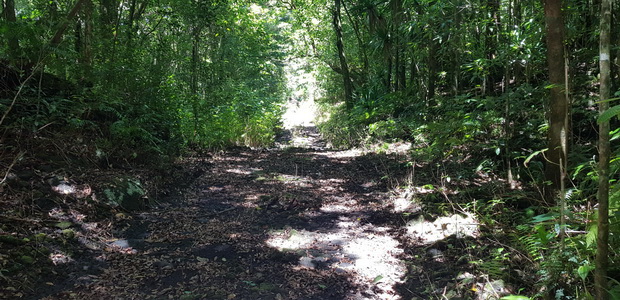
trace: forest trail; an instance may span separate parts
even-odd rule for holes
[[[45,299],[121,299],[401,299],[394,287],[401,282],[406,272],[398,237],[402,233],[395,224],[402,224],[402,215],[393,212],[389,199],[386,166],[400,163],[396,159],[353,151],[337,151],[326,149],[312,124],[308,126],[291,127],[279,142],[279,149],[265,150],[236,149],[207,158],[192,157],[193,163],[200,166],[200,174],[177,202],[165,203],[135,216],[116,232],[106,251],[94,261],[84,261],[83,271],[66,280],[74,284],[50,295]]]

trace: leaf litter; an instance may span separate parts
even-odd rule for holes
[[[183,175],[176,179],[180,186],[163,192],[170,198],[140,212],[122,213],[94,220],[72,210],[52,209],[55,222],[50,223],[67,242],[65,246],[51,250],[49,256],[54,265],[53,274],[34,288],[22,292],[14,279],[4,292],[30,299],[369,299],[405,299],[445,294],[446,287],[468,290],[467,286],[457,287],[452,283],[457,277],[466,284],[475,283],[470,274],[458,272],[471,269],[461,252],[471,251],[460,245],[477,244],[476,221],[457,216],[429,218],[413,200],[411,194],[423,195],[433,191],[424,185],[394,196],[394,179],[405,178],[407,157],[398,153],[378,155],[357,149],[342,151],[330,150],[312,125],[292,129],[280,139],[277,148],[265,150],[238,148],[226,152],[185,158],[175,168]],[[23,256],[25,264],[32,259]]]

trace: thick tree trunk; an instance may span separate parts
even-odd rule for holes
[[[596,299],[603,300],[609,299],[607,279],[608,257],[609,221],[609,168],[611,151],[610,146],[610,126],[609,121],[599,122],[599,141],[598,145],[599,155],[598,212],[597,256],[596,257],[595,283]],[[611,96],[611,73],[610,58],[611,14],[612,0],[603,0],[601,4],[600,37],[600,96],[599,113],[603,113],[609,108],[609,104],[608,100]]]
[[[336,45],[339,59],[342,71],[343,82],[344,84],[345,102],[346,106],[350,108],[353,107],[353,86],[347,61],[344,51],[343,36],[342,32],[341,17],[341,0],[335,0],[334,4],[335,2],[333,13],[333,24],[336,35]]]
[[[569,104],[565,90],[566,72],[565,68],[564,39],[564,24],[561,10],[562,6],[561,0],[545,0],[546,41],[547,43],[547,57],[549,72],[549,79],[551,86],[550,92],[549,113],[548,149],[545,176],[550,185],[546,187],[545,192],[546,199],[548,203],[553,203],[558,197],[558,193],[563,185],[566,172],[569,134],[569,124],[568,120],[569,108]]]

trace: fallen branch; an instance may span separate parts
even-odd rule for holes
[[[0,180],[0,185],[4,183],[7,179],[9,175],[11,170],[17,162],[17,161],[21,159],[25,153],[25,151],[21,151],[13,160],[12,162],[7,169],[4,176],[2,180]],[[1,125],[1,121],[0,123]]]
[[[10,216],[5,215],[1,215],[0,219],[3,220],[15,221],[19,222],[36,223],[53,222],[51,221],[45,221],[33,219],[27,219]]]

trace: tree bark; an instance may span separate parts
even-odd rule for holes
[[[344,86],[345,99],[345,105],[350,108],[354,107],[353,106],[353,87],[352,83],[349,69],[346,57],[344,51],[343,36],[342,32],[341,17],[341,0],[335,0],[334,4],[333,15],[333,24],[336,35],[336,45],[339,59],[342,71],[343,82]]]
[[[610,125],[608,120],[604,122],[599,122],[599,143],[598,141],[599,159],[598,206],[598,221],[597,248],[595,278],[595,285],[596,299],[603,300],[609,299],[607,278],[608,258],[609,222],[609,168],[611,152],[610,145]],[[611,14],[612,0],[603,0],[601,4],[600,35],[600,54],[599,58],[600,72],[600,96],[599,113],[604,113],[609,107],[609,100],[611,96],[611,62],[610,58]]]
[[[426,96],[426,100],[428,105],[433,106],[435,101],[433,99],[435,96],[436,85],[438,68],[438,62],[437,53],[439,49],[439,43],[431,38],[429,42],[428,49],[428,88]]]
[[[544,5],[546,28],[547,58],[549,73],[549,79],[551,86],[550,92],[549,113],[548,117],[549,121],[547,161],[545,168],[545,176],[550,185],[546,187],[545,192],[546,199],[548,203],[552,203],[557,199],[565,178],[567,162],[569,130],[568,114],[569,112],[569,103],[565,91],[566,87],[565,85],[566,77],[564,45],[564,23],[561,10],[562,6],[561,0],[546,0]]]
[[[352,17],[345,3],[343,1],[342,5],[349,21],[354,30],[356,38],[358,42],[358,47],[360,52],[362,56],[363,64],[363,70],[364,74],[368,74],[369,66],[369,62],[366,49],[366,44],[363,42],[362,35],[360,32],[359,24],[356,19]]]
[[[495,90],[498,79],[499,68],[494,63],[497,55],[498,45],[499,25],[500,22],[499,11],[500,4],[498,0],[487,0],[486,4],[488,11],[489,20],[485,25],[485,35],[486,57],[489,65],[487,66],[488,70],[485,80],[486,81],[484,94],[495,95]]]
[[[20,51],[19,40],[16,32],[14,27],[16,23],[15,4],[14,0],[5,0],[3,8],[3,16],[5,19],[9,28],[6,32],[5,36],[8,48],[8,52],[10,60],[14,63],[16,62],[20,55]]]
[[[68,14],[66,18],[62,22],[57,30],[54,35],[50,42],[51,47],[52,46],[58,46],[62,40],[62,38],[65,32],[68,27],[71,20],[75,18],[85,0],[78,0],[72,9]]]
[[[195,26],[192,31],[192,57],[191,64],[190,85],[191,93],[195,95],[198,93],[198,68],[200,57],[200,44],[201,42],[200,37],[203,29],[199,26]]]
[[[90,81],[92,68],[93,56],[93,4],[92,0],[85,0],[84,7],[82,14],[82,18],[84,23],[83,46],[81,54],[82,74],[82,78],[79,79],[83,82],[81,83],[86,83]]]

